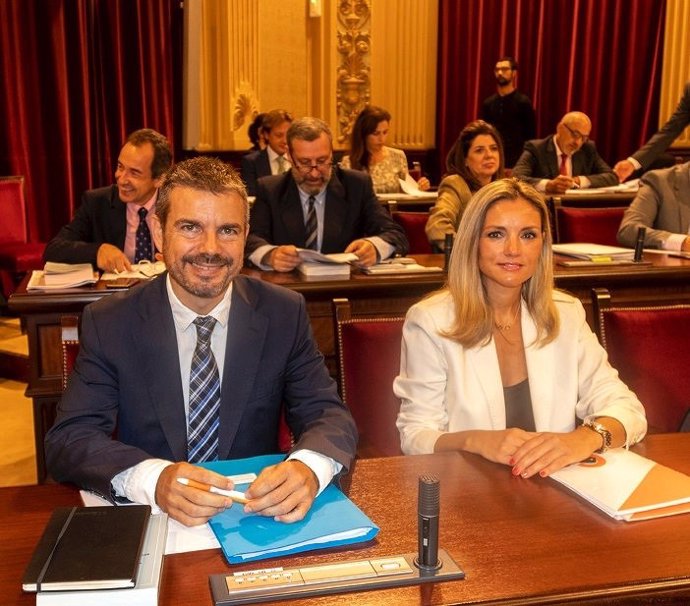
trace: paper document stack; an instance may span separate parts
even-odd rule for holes
[[[589,461],[569,466],[554,473],[549,476],[576,493],[615,519],[629,521],[636,521],[690,512],[690,476],[664,466],[620,447],[609,451],[601,455],[594,455]]]
[[[575,258],[594,262],[627,261],[633,261],[634,253],[632,249],[620,247],[589,243],[563,243],[561,244],[553,244],[553,252],[557,254],[569,256]]]
[[[350,263],[358,260],[358,257],[352,253],[338,253],[324,254],[317,251],[306,249],[297,249],[302,262],[298,266],[298,271],[308,277],[349,277],[350,273]]]
[[[60,289],[71,288],[94,283],[98,280],[98,275],[94,273],[92,265],[88,263],[82,264],[70,264],[47,262],[42,270],[37,270],[33,271],[32,276],[27,286],[27,290],[56,290]]]

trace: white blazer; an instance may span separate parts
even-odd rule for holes
[[[487,345],[466,349],[458,343],[439,334],[451,327],[454,311],[450,293],[441,292],[414,305],[408,312],[403,330],[400,374],[394,381],[394,392],[401,400],[401,408],[397,419],[402,451],[407,454],[433,453],[436,441],[443,433],[474,429],[497,430],[506,428],[505,404],[496,348],[493,340]],[[647,424],[643,407],[633,392],[628,389],[608,362],[607,355],[587,323],[584,309],[579,300],[555,290],[553,296],[560,318],[560,331],[557,339],[542,347],[535,346],[536,326],[523,302],[521,313],[521,323],[526,355],[527,370],[536,431],[569,432],[576,428],[576,417],[584,420],[592,416],[610,416],[620,421],[626,429],[626,447],[644,438]]]

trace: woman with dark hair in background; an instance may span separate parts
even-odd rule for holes
[[[376,193],[397,193],[401,191],[399,179],[405,180],[408,174],[407,160],[404,151],[385,146],[388,133],[391,116],[389,112],[382,108],[374,106],[367,106],[358,115],[353,126],[351,136],[351,149],[349,155],[344,156],[341,162],[342,168],[350,168],[363,171],[370,174]],[[430,184],[426,177],[421,177],[417,182],[420,190],[429,190]]]
[[[439,186],[437,201],[430,211],[430,215],[426,227],[427,237],[436,250],[443,250],[446,235],[450,234],[455,237],[462,214],[471,196],[483,186],[504,176],[504,155],[502,141],[499,133],[493,126],[482,120],[476,120],[466,125],[446,157],[446,174]]]
[[[259,151],[264,150],[267,144],[265,136],[263,132],[263,121],[267,113],[258,113],[248,128],[248,136],[252,145],[249,151]]]

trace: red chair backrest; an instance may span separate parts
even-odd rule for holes
[[[2,229],[0,229],[0,244],[11,243],[24,243],[28,241],[25,201],[24,198],[24,177],[18,176],[0,177],[0,217],[2,217]]]
[[[690,338],[690,305],[618,308],[614,307],[600,311],[598,320],[601,341],[608,353],[611,364],[617,369],[621,378],[636,394],[645,408],[650,429],[665,432],[674,432],[678,430],[685,414],[690,406],[690,371],[686,352]]]
[[[395,397],[392,386],[394,378],[399,374],[400,362],[400,350],[404,317],[390,318],[356,318],[337,322],[337,348],[340,392],[344,402],[349,407],[359,431],[358,455],[362,457],[392,456],[401,454],[399,433],[396,426],[396,420],[400,405],[399,399]]]
[[[409,212],[395,211],[391,213],[393,219],[403,227],[409,242],[411,254],[430,254],[433,252],[425,231],[425,227],[429,216],[427,212]]]
[[[626,207],[582,208],[559,206],[555,210],[557,225],[558,243],[573,242],[582,242],[618,246],[616,236]]]

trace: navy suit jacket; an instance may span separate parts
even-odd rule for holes
[[[652,136],[645,145],[632,155],[642,165],[643,169],[647,169],[661,153],[663,153],[690,123],[690,81],[685,84],[682,96],[673,114],[660,130]]]
[[[126,204],[119,199],[117,187],[113,185],[106,187],[86,191],[82,196],[81,205],[70,223],[62,228],[46,247],[44,254],[44,261],[68,263],[91,263],[95,266],[99,247],[104,243],[112,244],[121,250],[124,249],[126,233]]]
[[[555,179],[559,174],[559,163],[557,158],[555,144],[552,135],[544,139],[528,141],[524,146],[524,150],[512,171],[512,175],[535,185],[542,179]],[[601,158],[596,149],[594,142],[589,140],[572,157],[572,176],[587,176],[593,188],[618,185],[618,178],[606,162]]]
[[[257,196],[258,178],[272,175],[267,149],[255,151],[242,157],[241,164],[241,174],[247,188],[248,195],[253,196]]]
[[[54,480],[71,482],[109,496],[112,477],[152,456],[178,462],[186,460],[187,427],[175,330],[164,275],[150,283],[104,299],[85,308],[82,320],[80,352],[57,413],[57,419],[45,439],[47,467]],[[355,453],[357,431],[350,413],[342,403],[314,340],[302,295],[240,275],[234,279],[221,393],[219,459],[240,458],[278,451],[278,422],[284,406],[286,419],[295,439],[294,449],[311,449],[340,462],[347,470]],[[117,439],[110,438],[116,429]]]
[[[378,236],[395,247],[396,253],[405,255],[409,249],[408,241],[403,230],[377,200],[370,177],[364,172],[335,168],[327,187],[325,205],[323,237],[321,252],[326,254],[343,252],[352,241],[369,236]],[[290,170],[283,174],[260,179],[257,197],[251,209],[249,234],[245,250],[246,258],[264,244],[306,246],[306,231],[303,212],[297,185]]]

